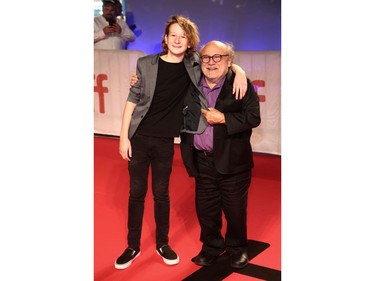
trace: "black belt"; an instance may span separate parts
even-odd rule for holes
[[[215,154],[214,153],[213,151],[200,150],[196,150],[198,154],[199,154],[203,155],[207,157],[211,157]]]

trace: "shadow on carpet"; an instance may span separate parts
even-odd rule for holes
[[[230,267],[229,256],[225,254],[216,259],[214,265],[207,267],[203,267],[193,273],[181,281],[200,281],[204,280],[215,281],[221,281],[226,278],[230,275],[235,272],[235,273],[264,280],[269,281],[281,281],[281,271],[249,263],[245,268],[241,269],[235,269]],[[270,246],[270,244],[258,241],[252,240],[248,240],[248,255],[250,261],[255,257],[261,253]]]

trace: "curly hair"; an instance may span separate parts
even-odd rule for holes
[[[200,41],[198,28],[195,23],[190,20],[189,18],[183,16],[177,15],[175,15],[170,17],[166,23],[165,29],[162,42],[162,47],[164,52],[167,52],[168,50],[167,44],[165,42],[165,35],[168,35],[169,33],[170,26],[175,23],[176,23],[183,29],[186,34],[188,40],[188,44],[191,46],[186,50],[186,55],[191,55],[195,52],[198,45]]]

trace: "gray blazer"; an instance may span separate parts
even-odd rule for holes
[[[147,113],[150,107],[153,98],[156,85],[158,66],[159,59],[162,54],[164,53],[154,54],[139,58],[137,62],[136,74],[139,80],[130,89],[127,101],[137,104],[133,113],[128,134],[130,139],[131,139],[143,118]],[[199,82],[202,74],[199,57],[197,53],[195,53],[191,56],[185,56],[184,63],[187,71],[193,84],[198,88]],[[203,93],[202,94],[202,103],[205,99]],[[205,127],[206,125],[202,123],[200,127]]]

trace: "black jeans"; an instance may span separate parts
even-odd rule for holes
[[[154,203],[154,216],[156,224],[156,244],[158,248],[168,243],[170,206],[169,191],[169,183],[172,166],[174,151],[174,138],[165,138],[151,137],[139,135],[135,135],[131,140],[132,150],[132,158],[128,165],[130,180],[130,190],[128,210],[128,247],[135,249],[139,249],[141,236],[145,197],[148,189],[148,173],[151,165],[152,184],[152,188]]]
[[[251,169],[240,173],[226,175],[218,173],[215,167],[213,156],[207,156],[202,153],[197,153],[197,163],[199,175],[196,178],[196,210],[201,229],[200,241],[203,243],[203,250],[214,255],[226,249],[231,254],[246,250],[247,244],[247,213],[248,191],[251,180]],[[222,227],[222,214],[224,213],[226,219],[227,227],[224,238],[221,233]]]

